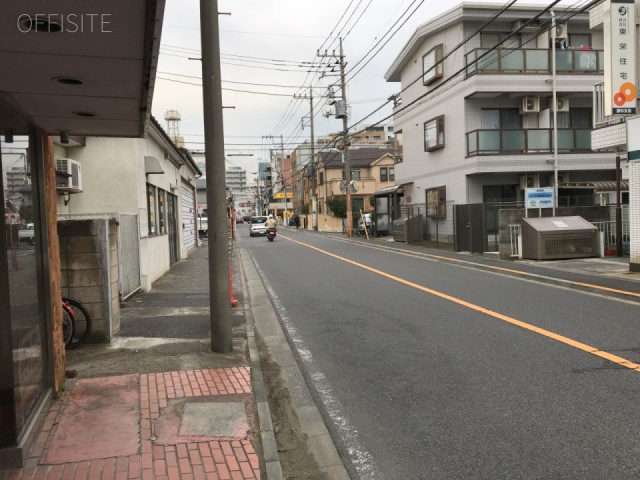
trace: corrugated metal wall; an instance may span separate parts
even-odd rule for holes
[[[181,187],[181,193],[182,207],[181,211],[182,215],[181,219],[183,227],[183,244],[187,251],[190,250],[196,246],[196,235],[195,212],[195,196],[193,187],[186,182],[182,182]]]

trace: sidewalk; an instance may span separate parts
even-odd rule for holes
[[[277,460],[265,466],[255,395],[264,395],[259,363],[246,358],[246,351],[256,347],[252,332],[247,336],[242,286],[237,261],[234,257],[234,294],[240,305],[233,310],[234,351],[228,355],[210,352],[208,273],[208,248],[206,244],[191,251],[189,259],[180,262],[154,284],[153,292],[136,294],[123,309],[120,336],[110,345],[85,345],[67,352],[67,378],[63,391],[50,408],[44,425],[30,452],[24,469],[0,472],[0,479],[237,479],[282,478]],[[270,415],[269,411],[262,408],[261,415]]]

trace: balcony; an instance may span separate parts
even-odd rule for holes
[[[510,154],[530,154],[549,153],[553,151],[553,129],[547,128],[543,129],[488,129],[471,131],[466,134],[468,156]],[[558,129],[558,152],[563,153],[591,152],[591,129],[564,129]]]
[[[486,48],[477,48],[466,54],[465,58],[468,76],[478,73],[486,74],[509,73],[552,73],[552,49],[516,49],[500,48],[493,50]],[[596,74],[602,74],[604,70],[604,50],[556,50],[556,73],[561,74],[573,73]],[[486,52],[491,52],[481,58]]]

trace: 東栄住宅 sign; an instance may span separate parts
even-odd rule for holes
[[[627,115],[636,113],[636,41],[635,8],[634,0],[610,0],[609,23],[605,22],[605,35],[609,34],[610,48],[607,52],[607,43],[605,39],[605,57],[609,57],[606,67],[605,76],[605,87],[607,87],[607,80],[610,80],[610,88],[606,88],[608,98],[605,99],[605,115]]]
[[[527,209],[540,208],[554,208],[554,187],[542,187],[540,188],[529,188],[525,189],[525,206]]]

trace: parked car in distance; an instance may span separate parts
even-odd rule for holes
[[[208,237],[208,218],[206,217],[199,217],[198,220],[198,233],[200,237],[201,238]]]
[[[250,236],[252,237],[258,235],[266,235],[266,229],[265,224],[267,220],[268,216],[251,216],[249,222]]]
[[[26,228],[18,230],[18,242],[27,242],[31,245],[35,245],[35,232],[33,223],[28,223]]]
[[[247,215],[248,216],[244,216],[243,219],[244,222],[247,223],[249,222],[251,217]]]

